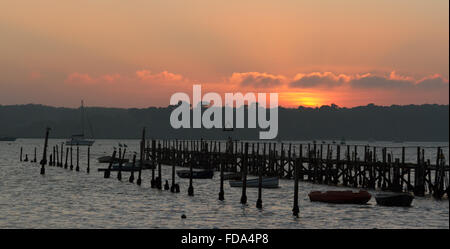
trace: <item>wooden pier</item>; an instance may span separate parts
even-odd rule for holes
[[[393,153],[388,153],[389,147],[373,147],[366,145],[346,145],[310,143],[306,144],[292,144],[230,141],[200,140],[153,140],[152,142],[148,141],[145,150],[148,158],[156,165],[172,165],[202,169],[224,170],[230,172],[242,172],[249,175],[276,176],[287,179],[293,179],[296,167],[300,181],[308,181],[314,183],[332,185],[339,185],[356,188],[373,189],[398,192],[413,192],[417,196],[423,196],[428,193],[438,198],[449,192],[448,173],[450,168],[445,162],[445,158],[441,147],[434,148],[410,147],[397,147],[402,150],[399,158],[394,158]],[[415,163],[405,161],[405,149],[416,149],[417,159]],[[425,149],[436,149],[436,159],[433,163],[425,157]],[[362,156],[358,154],[363,146]]]
[[[204,169],[220,171],[220,185],[219,200],[224,201],[224,172],[231,172],[241,176],[242,184],[241,204],[247,205],[246,180],[248,175],[258,176],[258,196],[256,207],[262,209],[262,178],[268,176],[294,180],[293,216],[298,217],[299,213],[299,181],[308,181],[313,183],[373,190],[400,192],[412,192],[417,196],[423,196],[430,193],[435,199],[441,199],[445,194],[449,195],[449,167],[446,163],[443,147],[381,147],[365,145],[350,145],[318,143],[286,143],[238,141],[201,140],[146,140],[144,127],[139,148],[139,164],[136,163],[136,151],[133,156],[131,171],[129,182],[134,182],[134,172],[138,173],[137,185],[141,185],[142,180],[141,175],[144,159],[151,164],[151,187],[160,190],[169,190],[173,193],[180,193],[180,187],[175,178],[175,166],[189,168],[190,172],[188,195],[194,197],[194,188],[192,175],[193,169]],[[54,145],[48,165],[73,170],[72,146],[66,148],[66,158],[63,166],[63,145],[59,147]],[[118,171],[117,180],[122,181],[122,172],[126,172],[122,165],[126,150],[119,149],[119,169],[111,168],[117,152],[114,148],[111,160],[108,167],[104,169],[104,178],[110,178],[111,171]],[[44,143],[44,149],[41,162],[41,174],[45,174],[45,167],[47,163],[47,155],[49,128],[47,128]],[[168,182],[169,176],[162,175],[162,165],[172,167],[171,177],[172,187]],[[79,158],[79,146],[76,146],[76,171],[80,171]],[[90,170],[90,146],[87,150],[87,174]],[[165,179],[164,189],[162,186],[163,176]],[[22,160],[23,148],[19,151]],[[434,160],[428,159],[434,155]],[[68,161],[70,156],[70,168]]]

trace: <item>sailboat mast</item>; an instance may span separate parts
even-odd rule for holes
[[[81,101],[81,125],[82,129],[81,133],[84,138],[84,104],[82,99]]]

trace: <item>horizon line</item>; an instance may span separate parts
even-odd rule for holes
[[[374,103],[369,103],[365,105],[359,105],[351,107],[341,106],[336,104],[332,103],[327,105],[328,104],[313,106],[307,106],[301,105],[294,107],[295,106],[289,107],[279,105],[278,108],[289,109],[297,109],[302,108],[315,109],[319,109],[323,107],[332,107],[334,106],[341,109],[351,109],[361,107],[373,106],[374,107],[388,107],[399,106],[403,107],[408,106],[424,106],[428,105],[443,106],[449,106],[449,103],[445,104],[432,103],[414,104],[404,104],[378,105]],[[170,105],[165,106],[158,106],[136,107],[125,107],[103,106],[88,106],[84,105],[83,108],[101,108],[124,109],[138,109],[161,108],[167,108],[172,107],[177,105]],[[26,104],[0,104],[0,107],[23,106],[40,106],[57,108],[78,109],[82,106],[75,107],[59,106],[44,104],[28,103]],[[249,104],[244,104],[244,106],[249,106]],[[226,106],[219,106],[222,107],[228,107]],[[234,105],[233,108],[237,108]]]

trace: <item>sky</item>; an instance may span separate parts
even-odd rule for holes
[[[331,105],[350,107],[373,103],[378,105],[407,104],[449,104],[449,0],[382,0],[374,1],[352,0],[279,0],[275,1],[257,0],[127,0],[85,0],[69,1],[47,0],[0,0],[0,105],[32,103],[68,107],[78,107],[82,98],[87,106],[130,107],[168,106],[171,95],[177,92],[192,94],[192,84],[201,84],[203,93],[210,92],[226,93],[275,92],[279,94],[279,104],[286,107]]]

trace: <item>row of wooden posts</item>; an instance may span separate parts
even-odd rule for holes
[[[146,147],[145,136],[145,130],[144,128],[140,145],[140,157],[139,166],[135,168],[138,173],[137,185],[142,185],[141,173],[144,161],[149,161],[153,164],[152,171],[151,188],[162,189],[162,166],[164,153],[160,141],[156,147],[156,140],[151,140],[151,148],[149,140]],[[62,163],[64,156],[62,152],[64,145],[60,147],[54,146],[48,165],[73,169],[72,160],[72,146],[66,148],[66,158],[64,166]],[[175,182],[175,167],[178,164],[172,163],[172,186],[169,186],[167,179],[164,188],[165,190],[169,190],[174,193],[180,193],[180,186]],[[47,164],[47,157],[48,137],[50,129],[47,129],[45,138],[43,156],[40,162],[41,166],[40,174],[45,174],[45,167]],[[243,167],[242,180],[243,184],[240,204],[247,204],[246,186],[247,174],[247,167]],[[224,172],[226,165],[221,163],[220,170],[220,190],[218,194],[218,199],[224,201]],[[190,175],[188,191],[188,196],[194,196],[194,190],[192,174],[194,166],[199,164],[192,159],[190,162]],[[294,194],[294,203],[293,214],[298,217],[299,212],[298,199],[298,178],[296,176]],[[262,171],[260,171],[259,177],[258,198],[256,204],[256,208],[262,208]],[[115,149],[112,154],[112,159],[108,167],[104,172],[104,178],[110,178],[110,174],[112,170],[112,165],[116,158],[117,151]],[[122,180],[121,167],[126,152],[126,148],[122,153],[120,149],[118,158],[119,166],[119,170],[117,176],[118,180]],[[75,170],[79,172],[79,145],[76,148],[77,153]],[[90,147],[88,147],[88,164],[87,173],[89,173],[90,151]],[[129,180],[130,182],[134,182],[134,171],[132,169]],[[136,162],[136,154],[134,152],[132,164],[134,169]],[[155,173],[156,165],[158,170],[158,177]],[[249,145],[247,142],[245,146],[247,150]],[[22,162],[22,147],[20,158]],[[70,164],[68,164],[68,158],[70,158]],[[174,153],[175,149],[170,152]]]
[[[231,139],[225,143],[225,151],[221,149],[221,142],[201,140],[195,141],[172,140],[146,141],[144,128],[140,145],[140,157],[139,164],[134,171],[136,160],[136,152],[133,157],[132,168],[129,181],[134,182],[134,172],[138,172],[137,184],[141,185],[142,180],[141,175],[144,162],[150,162],[152,166],[152,175],[151,184],[152,188],[162,189],[162,164],[172,166],[172,187],[166,182],[163,188],[175,193],[179,192],[179,186],[175,181],[175,166],[189,167],[190,173],[188,195],[193,197],[194,193],[192,174],[194,168],[200,168],[220,171],[220,183],[219,200],[224,200],[224,171],[241,173],[242,185],[241,204],[247,204],[246,187],[248,174],[257,175],[259,180],[257,207],[262,209],[262,178],[266,176],[276,176],[289,179],[294,178],[294,196],[293,215],[299,216],[298,197],[299,180],[331,185],[341,184],[349,187],[375,189],[400,192],[405,191],[413,191],[416,196],[424,196],[427,187],[429,193],[438,198],[449,192],[448,176],[449,168],[445,163],[442,148],[438,147],[436,163],[432,166],[429,160],[425,160],[424,153],[424,148],[417,147],[417,164],[405,163],[405,150],[403,146],[401,159],[394,159],[392,154],[388,154],[386,148],[381,148],[382,160],[377,159],[377,147],[364,146],[364,161],[357,156],[358,146],[353,146],[353,153],[350,157],[351,145],[346,145],[347,149],[345,158],[341,160],[340,145],[300,144],[298,156],[294,147],[290,143],[286,152],[282,143],[280,154],[275,143],[255,143],[232,141]],[[63,167],[63,145],[53,147],[53,153],[50,157],[49,165]],[[45,170],[49,130],[47,128],[41,165],[41,174],[45,174]],[[109,178],[117,153],[115,149],[112,154],[112,159],[108,167],[104,172],[104,178]],[[122,173],[121,169],[126,149],[122,153],[119,148],[118,160],[119,164],[118,179],[122,181]],[[72,160],[72,147],[67,147],[64,168],[68,168],[68,158],[70,154],[70,169],[73,169]],[[75,170],[79,171],[79,147],[77,146],[77,154]],[[87,172],[89,173],[90,150],[88,146]],[[336,154],[334,158],[332,146],[336,146]],[[36,148],[33,162],[36,162]],[[155,168],[159,169],[156,177]],[[306,153],[302,152],[305,146]],[[20,158],[22,159],[22,147]]]
[[[49,161],[47,162],[48,133],[48,131],[50,130],[47,130],[45,140],[43,156],[39,164],[41,164],[41,169],[40,173],[45,175],[45,167],[48,163],[49,166],[62,167],[66,169],[75,170],[76,171],[80,171],[80,159],[79,161],[80,150],[79,146],[76,146],[76,158],[75,163],[76,161],[75,168],[73,162],[73,146],[66,146],[66,152],[65,163],[63,163],[64,155],[64,143],[61,143],[61,146],[56,145],[52,147],[53,151],[49,156]],[[88,145],[87,152],[87,166],[86,170],[88,174],[90,171],[90,148]],[[29,161],[27,153],[25,156],[25,159],[23,159],[23,146],[20,149],[20,161],[28,162]],[[37,163],[37,155],[36,148],[34,148],[34,159],[29,162]]]
[[[208,168],[222,171],[223,166],[225,171],[238,172],[255,175],[272,176],[289,179],[297,177],[301,180],[309,181],[315,183],[333,185],[341,185],[350,187],[399,192],[413,192],[417,196],[424,196],[427,192],[440,199],[444,194],[449,192],[449,185],[448,178],[449,166],[445,164],[445,157],[441,147],[436,147],[436,162],[432,165],[429,159],[425,160],[425,148],[417,147],[417,163],[405,162],[405,147],[401,147],[401,158],[394,158],[393,154],[387,152],[387,147],[381,148],[381,161],[377,157],[378,148],[364,145],[363,161],[358,156],[358,145],[346,145],[345,157],[341,159],[341,145],[321,144],[298,144],[299,151],[298,156],[295,150],[296,146],[281,144],[281,151],[276,150],[276,143],[251,143],[232,141],[225,142],[226,149],[224,153],[221,149],[221,142],[201,140],[195,141],[162,140],[158,142],[158,147],[155,152],[155,141],[151,147],[147,146],[147,151],[152,153],[151,159],[157,157],[153,154],[158,153],[158,160],[167,165],[189,166],[193,165],[197,168]],[[285,147],[289,148],[286,152]]]

